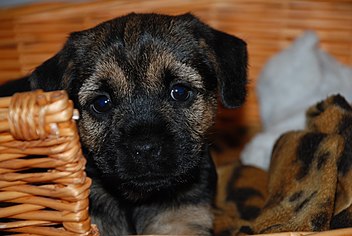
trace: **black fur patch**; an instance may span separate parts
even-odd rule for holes
[[[314,192],[309,196],[306,198],[295,207],[294,211],[297,212],[301,211],[314,197],[317,193],[316,191]]]
[[[337,105],[338,106],[347,111],[352,111],[352,107],[350,105],[345,99],[344,97],[338,94],[333,97],[333,104]]]
[[[327,135],[326,134],[318,133],[309,133],[302,137],[302,138],[297,149],[297,159],[302,163],[301,166],[300,170],[296,176],[296,179],[299,180],[305,177],[308,173],[311,168],[312,163],[317,150],[320,144]]]
[[[250,234],[254,234],[255,233],[251,227],[249,226],[242,226],[239,231],[241,233]]]
[[[331,154],[329,152],[325,152],[321,154],[317,157],[318,159],[317,166],[317,170],[320,170],[325,164],[327,160],[330,156]]]
[[[246,201],[250,199],[250,198],[257,197],[263,198],[264,197],[261,192],[257,191],[256,189],[248,188],[238,188],[234,190],[233,190],[229,196],[228,195],[228,200],[233,200],[236,204],[240,213],[242,219],[249,220],[255,219],[259,214],[261,209],[255,206],[248,205],[247,206]]]
[[[322,212],[319,214],[315,215],[311,221],[313,231],[320,231],[324,228],[326,228],[326,227],[329,222],[329,218],[330,218],[326,212]]]
[[[296,192],[290,196],[289,201],[292,202],[299,200],[302,196],[303,195],[303,191],[299,191],[297,192]]]
[[[343,228],[347,228],[352,226],[352,215],[350,210],[349,209],[345,209],[345,210],[341,212],[335,216],[333,218],[331,222],[331,229]]]

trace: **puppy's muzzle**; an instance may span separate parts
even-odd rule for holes
[[[161,154],[163,149],[161,140],[157,140],[154,138],[150,137],[147,135],[142,135],[139,137],[135,138],[135,140],[129,142],[128,147],[129,150],[132,155],[136,158],[143,158],[141,159],[150,158],[155,159],[159,157]]]
[[[132,125],[126,128],[124,134],[125,132],[123,139],[128,155],[140,163],[152,161],[156,161],[170,152],[171,145],[173,141],[173,139],[168,131],[165,129],[166,125],[164,122],[140,122],[142,123]]]

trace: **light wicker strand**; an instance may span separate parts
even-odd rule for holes
[[[13,135],[15,139],[22,140],[28,140],[45,139],[45,133],[44,129],[45,125],[45,114],[46,106],[40,106],[37,102],[37,96],[43,92],[39,90],[34,92],[21,93],[17,93],[13,95],[10,105],[9,110],[8,120],[11,134]]]

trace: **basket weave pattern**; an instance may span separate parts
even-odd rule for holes
[[[14,232],[26,235],[89,235],[91,229],[88,211],[88,198],[91,181],[85,174],[85,165],[86,161],[82,154],[75,122],[72,118],[75,112],[72,103],[65,92],[59,91],[45,93],[39,90],[34,92],[18,93],[11,97],[0,99],[0,234]]]

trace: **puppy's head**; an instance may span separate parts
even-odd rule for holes
[[[120,190],[128,192],[132,196],[164,189],[190,181],[198,173],[202,155],[206,145],[206,136],[209,129],[213,124],[216,111],[218,94],[224,106],[231,108],[241,105],[245,98],[247,56],[245,43],[240,39],[210,28],[191,15],[169,16],[153,14],[131,14],[101,24],[91,29],[71,34],[63,49],[56,55],[35,70],[31,77],[32,87],[47,90],[66,89],[82,115],[78,124],[82,145],[87,151],[88,161],[93,161],[103,178],[115,180]]]

